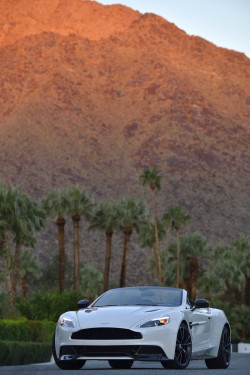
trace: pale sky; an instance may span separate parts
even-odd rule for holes
[[[142,13],[148,12],[157,14],[174,24],[191,35],[197,35],[217,45],[217,46],[226,48],[245,53],[250,59],[250,0],[118,0],[96,0],[103,4],[123,4]]]

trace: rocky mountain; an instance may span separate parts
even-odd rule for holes
[[[0,110],[0,182],[20,186],[26,192],[39,199],[48,190],[77,183],[91,191],[98,202],[130,195],[149,200],[149,192],[139,184],[139,177],[145,166],[156,166],[162,175],[162,188],[158,195],[160,216],[172,205],[180,204],[189,210],[193,220],[188,229],[202,232],[214,243],[228,242],[241,235],[250,235],[250,61],[244,54],[217,47],[203,39],[189,35],[164,19],[153,14],[143,14],[121,5],[104,6],[94,1],[68,0],[0,0]],[[103,240],[96,234],[86,243],[83,256],[95,263],[97,247],[102,260]],[[149,254],[148,250],[140,250],[131,255],[145,270]],[[137,265],[130,265],[129,282],[138,281]],[[40,248],[51,248],[50,234],[41,239]],[[120,254],[119,237],[114,252]],[[114,254],[114,269],[118,267]],[[148,280],[146,276],[141,276],[142,281]]]

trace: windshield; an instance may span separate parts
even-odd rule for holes
[[[122,288],[112,289],[108,291],[98,298],[92,305],[92,307],[117,306],[142,305],[159,306],[180,306],[182,302],[182,289],[173,288],[157,287],[129,287],[127,288]]]

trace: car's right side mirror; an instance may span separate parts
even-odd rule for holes
[[[90,302],[86,299],[82,300],[80,300],[77,305],[78,309],[86,309],[88,307],[89,303]]]
[[[201,298],[197,298],[194,303],[194,307],[193,305],[192,310],[193,312],[196,309],[204,308],[208,308],[209,306],[209,302],[205,299]]]

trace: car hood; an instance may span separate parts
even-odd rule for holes
[[[90,308],[78,311],[77,314],[78,319],[81,329],[95,327],[113,327],[126,328],[128,329],[136,325],[153,318],[160,318],[164,316],[173,311],[173,308],[154,306],[108,306],[106,307]]]

